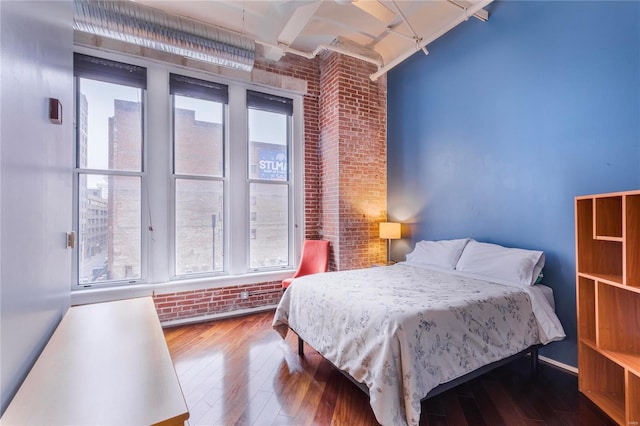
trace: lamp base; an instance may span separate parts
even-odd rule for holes
[[[391,262],[382,262],[374,263],[373,262],[372,267],[379,267],[395,265],[398,262],[394,261],[389,261]]]

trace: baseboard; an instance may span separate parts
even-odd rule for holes
[[[556,367],[567,371],[576,375],[578,375],[578,368],[563,363],[543,356],[539,355],[539,359],[540,361],[545,363]]]
[[[165,328],[198,323],[221,319],[237,317],[276,309],[278,305],[268,305],[252,308],[247,308],[231,311],[194,317],[173,320],[161,322],[161,326]]]

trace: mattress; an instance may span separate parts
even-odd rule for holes
[[[555,302],[553,293],[553,289],[545,285],[541,284],[538,284],[534,286],[534,287],[539,289],[540,291],[548,302],[550,307],[555,311]]]
[[[515,354],[533,345],[563,339],[564,332],[542,290],[497,284],[467,276],[403,264],[393,266],[318,274],[298,278],[285,292],[274,316],[273,327],[284,337],[290,328],[328,360],[369,389],[370,403],[377,420],[384,425],[419,425],[420,402],[431,389],[485,365]]]

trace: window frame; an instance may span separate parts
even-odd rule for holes
[[[143,161],[145,166],[142,190],[142,278],[133,284],[108,282],[87,288],[78,285],[77,274],[71,284],[72,302],[77,304],[102,302],[127,297],[219,288],[283,280],[297,267],[305,231],[304,152],[305,148],[303,92],[256,84],[247,76],[219,73],[219,68],[192,68],[168,61],[155,60],[122,51],[106,51],[87,46],[75,45],[74,52],[135,65],[147,68],[147,89],[144,93],[144,142]],[[175,201],[170,177],[172,169],[171,147],[172,143],[171,103],[169,92],[169,73],[174,73],[229,85],[229,103],[227,109],[227,142],[229,146],[225,153],[225,175],[228,179],[233,174],[237,174],[233,187],[227,182],[225,188],[224,208],[229,231],[225,235],[225,273],[212,275],[177,277],[172,272],[174,245],[171,229],[174,225],[173,211]],[[283,269],[253,271],[249,269],[250,204],[246,169],[247,141],[246,94],[247,89],[293,99],[294,109],[293,113],[292,140],[289,157],[293,188],[290,192],[289,213],[290,221],[289,268]],[[74,221],[77,221],[77,193],[73,195]],[[231,156],[231,150],[241,148],[235,155],[235,165]],[[231,230],[237,242],[229,244]],[[76,148],[73,160],[76,165]],[[74,130],[74,145],[77,134]]]
[[[294,101],[291,97],[265,90],[247,89],[246,96],[247,98],[252,95],[248,92],[256,93],[261,96],[266,95],[271,95],[275,97],[291,100],[291,114],[286,114],[286,134],[287,142],[286,146],[287,164],[287,179],[283,181],[272,180],[255,177],[251,177],[249,149],[250,140],[248,131],[246,140],[247,150],[247,159],[245,167],[247,183],[248,211],[251,212],[251,208],[254,203],[255,197],[251,197],[251,193],[250,188],[253,183],[280,186],[286,186],[288,204],[287,213],[288,233],[287,240],[288,248],[287,255],[288,263],[285,265],[277,265],[262,267],[251,267],[250,246],[246,249],[249,257],[247,265],[250,272],[256,272],[291,268],[294,264],[294,250],[296,222],[294,214],[295,210],[295,176],[293,171],[294,157],[293,158],[295,141],[293,128],[294,122]],[[247,125],[248,129],[249,119],[249,113],[250,109],[261,111],[283,114],[283,112],[273,110],[269,111],[269,107],[263,108],[245,105]],[[251,240],[255,239],[254,234],[255,229],[252,225],[251,214],[249,220],[246,225],[249,230]],[[262,105],[267,105],[264,101]]]
[[[76,240],[72,257],[72,280],[71,285],[72,289],[86,289],[125,286],[133,286],[146,283],[148,278],[148,232],[144,232],[149,226],[146,220],[149,214],[148,206],[147,177],[147,88],[141,88],[141,130],[142,134],[141,143],[141,162],[140,171],[128,171],[112,169],[102,169],[80,168],[78,155],[80,140],[79,136],[80,128],[80,108],[81,90],[80,79],[83,78],[131,87],[135,86],[115,81],[111,78],[107,80],[101,80],[87,76],[77,76],[74,68],[73,85],[74,90],[73,121],[73,141],[74,145],[73,154],[73,176],[72,189],[73,195],[72,206],[73,210],[72,221],[72,227]],[[79,242],[80,232],[80,177],[82,175],[97,175],[136,177],[140,178],[140,277],[133,279],[123,279],[84,283],[80,283],[80,246]],[[104,61],[121,62],[132,66],[145,68],[147,66],[129,62],[125,60],[107,58],[94,52],[76,52],[82,55],[95,57]]]
[[[177,231],[176,214],[177,203],[176,196],[176,181],[180,179],[222,182],[223,200],[223,223],[227,224],[229,216],[227,204],[229,189],[228,167],[229,137],[229,101],[223,104],[222,117],[223,121],[222,162],[223,160],[222,176],[213,176],[176,173],[175,168],[175,95],[169,90],[168,95],[171,115],[169,137],[170,141],[169,156],[170,162],[168,171],[170,182],[169,188],[170,194],[168,207],[170,228],[168,249],[170,266],[169,270],[169,280],[184,280],[213,277],[227,275],[228,265],[228,239],[229,233],[226,228],[222,228],[222,255],[223,261],[222,270],[196,273],[186,273],[178,274],[176,270]],[[220,82],[210,79],[204,79],[200,76],[195,76],[187,72],[175,72],[168,69],[169,80],[172,73],[186,78],[207,81],[212,83],[229,86],[229,84]],[[190,96],[179,94],[181,96]]]

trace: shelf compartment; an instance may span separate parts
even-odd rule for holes
[[[597,310],[596,314],[597,328],[597,343],[600,349],[628,354],[634,357],[640,357],[640,309],[640,293],[631,292],[622,288],[599,283],[597,290]]]
[[[577,262],[578,272],[593,275],[602,275],[608,277],[617,283],[622,284],[623,264],[622,260],[623,252],[623,245],[622,241],[598,240],[594,238],[594,201],[591,199],[576,199],[576,212]]]
[[[590,279],[596,280],[600,282],[605,282],[622,287],[623,287],[623,279],[622,275],[596,274],[598,273],[581,273],[581,275],[586,277]]]
[[[640,355],[625,353],[602,349],[597,349],[601,354],[617,364],[623,366],[633,374],[640,375]],[[592,343],[593,342],[586,340],[585,343],[595,349],[598,347]]]
[[[623,236],[622,213],[622,196],[612,196],[610,197],[603,197],[595,198],[595,210],[594,217],[595,229],[594,238],[599,239],[618,239],[621,241]]]
[[[579,379],[579,388],[582,393],[590,399],[615,421],[619,424],[625,424],[625,369],[613,362],[585,344],[580,344],[579,357],[580,370]]]
[[[595,318],[596,314],[595,291],[596,282],[594,280],[578,276],[578,310],[579,338],[595,342],[596,338],[596,325]]]
[[[625,239],[626,273],[626,284],[633,287],[640,288],[640,195],[636,194],[626,196],[625,204],[626,214]]]
[[[640,376],[627,372],[628,391],[627,396],[627,425],[640,425]]]

